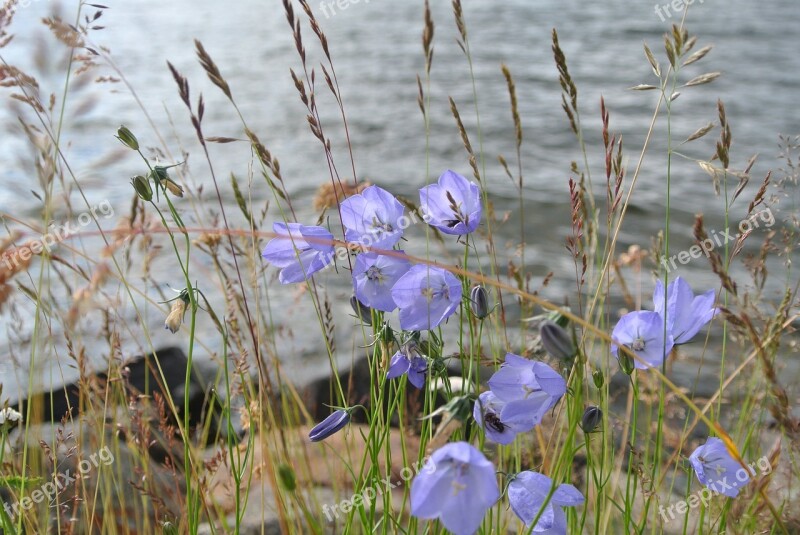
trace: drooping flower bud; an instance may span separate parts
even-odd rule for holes
[[[604,378],[603,373],[599,370],[595,370],[592,375],[593,380],[594,384],[598,389],[602,388],[602,387],[604,383]]]
[[[592,433],[602,422],[603,414],[601,409],[596,406],[590,406],[586,408],[581,420],[580,425],[582,429],[585,433]]]
[[[153,191],[147,179],[140,175],[133,177],[132,182],[131,182],[138,196],[143,200],[148,202],[152,200],[153,195]]]
[[[139,150],[139,144],[137,139],[134,135],[126,126],[122,125],[118,129],[116,137],[126,146],[133,150]]]
[[[482,320],[488,316],[490,312],[488,302],[488,293],[484,287],[480,285],[473,287],[470,296],[471,310],[474,316],[480,320]]]
[[[372,326],[372,313],[370,308],[359,301],[357,297],[354,294],[350,299],[350,304],[357,317],[367,326]]]
[[[577,350],[569,333],[553,321],[545,320],[540,327],[540,332],[542,344],[547,352],[555,358],[568,361],[575,357]]]
[[[309,434],[309,437],[312,442],[316,442],[321,441],[336,433],[348,424],[351,418],[350,411],[343,409],[338,409],[321,422],[314,427]]]

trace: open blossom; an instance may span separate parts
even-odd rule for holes
[[[668,331],[665,339],[664,321],[658,313],[650,311],[635,311],[627,314],[622,317],[614,328],[611,336],[615,343],[611,347],[612,354],[619,356],[618,345],[624,345],[636,354],[642,360],[634,359],[634,367],[641,369],[660,366],[673,347],[673,337]]]
[[[445,528],[457,535],[467,535],[477,532],[487,511],[496,503],[500,496],[494,467],[479,450],[465,442],[447,443],[433,453],[423,469],[413,480],[410,493],[411,511],[412,516],[425,519],[439,519]]]
[[[421,390],[424,386],[425,378],[428,367],[427,361],[419,352],[415,343],[409,342],[402,347],[401,350],[395,353],[390,361],[389,367],[387,375],[387,379],[393,379],[399,377],[404,374],[407,374],[409,382],[417,388]]]
[[[289,223],[275,222],[272,230],[278,235],[267,244],[262,254],[263,258],[273,265],[281,269],[278,280],[283,284],[295,283],[304,281],[314,273],[326,267],[334,259],[335,249],[333,243],[333,236],[325,228],[318,226],[307,226],[296,223]]]
[[[480,191],[477,185],[454,171],[447,170],[439,178],[437,184],[433,184],[420,189],[420,208],[428,223],[446,234],[457,235],[469,234],[477,228],[480,222],[482,211]]]
[[[539,393],[545,394],[547,402],[545,412],[554,406],[566,392],[566,382],[563,377],[549,366],[541,362],[533,361],[511,353],[507,353],[503,366],[488,380],[488,385],[497,398],[505,402],[528,401],[531,408],[539,408]]]
[[[473,416],[484,430],[488,438],[500,444],[510,444],[517,434],[529,431],[541,422],[547,411],[551,409],[566,392],[566,382],[562,376],[544,363],[532,361],[508,352],[503,366],[489,379],[488,384],[491,390],[480,395],[474,407]]]
[[[705,324],[707,324],[720,310],[714,306],[715,296],[714,290],[710,290],[702,294],[695,296],[689,284],[679,276],[667,286],[666,299],[667,306],[665,308],[665,295],[663,283],[659,280],[656,281],[653,297],[655,311],[659,313],[666,321],[668,330],[672,333],[675,345],[683,344],[689,342]]]
[[[460,303],[462,295],[462,289],[460,281],[448,271],[437,267],[419,264],[414,266],[399,279],[392,289],[392,297],[400,310],[399,315],[400,325],[403,330],[427,330],[435,328],[456,311]]]
[[[340,212],[343,224],[346,230],[345,237],[347,241],[381,249],[389,249],[400,240],[403,234],[403,226],[401,222],[404,211],[403,205],[387,191],[377,186],[369,186],[359,194],[353,195],[344,200],[340,206]]]
[[[538,520],[533,528],[532,533],[546,533],[552,535],[566,535],[567,531],[566,515],[563,508],[576,506],[582,504],[585,499],[579,490],[570,484],[562,484],[557,487],[541,514],[542,507],[553,486],[553,481],[543,474],[531,471],[525,471],[516,475],[508,487],[508,497],[512,510],[529,528],[538,515]]]
[[[751,474],[749,470],[743,467],[730,453],[722,440],[711,436],[704,445],[698,447],[691,455],[689,459],[700,483],[706,486],[713,491],[731,497],[736,497],[743,486],[749,482]]]
[[[410,262],[405,258],[389,255],[380,255],[373,253],[362,253],[357,256],[353,270],[353,282],[355,290],[355,294],[359,301],[370,308],[386,312],[392,312],[397,306],[392,297],[392,287],[411,267]]]
[[[529,431],[539,424],[550,407],[551,397],[546,393],[541,391],[531,394],[528,398],[509,402],[501,401],[491,390],[481,394],[478,400],[474,405],[473,416],[476,421],[484,430],[489,439],[500,444],[506,445],[512,443],[517,434]]]

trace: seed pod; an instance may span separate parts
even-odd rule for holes
[[[634,369],[634,361],[632,357],[625,352],[620,349],[618,352],[618,358],[620,366],[623,372],[627,375],[631,375]]]
[[[488,316],[490,312],[488,302],[488,293],[484,287],[479,285],[473,288],[470,295],[471,309],[474,316],[480,320],[482,320]]]
[[[595,370],[592,375],[593,380],[594,384],[598,389],[602,388],[602,387],[604,383],[604,378],[603,373],[599,370]]]
[[[580,425],[582,429],[585,433],[592,433],[602,422],[603,414],[601,408],[594,406],[590,406],[586,408],[581,420]]]
[[[126,146],[133,150],[139,150],[139,144],[137,139],[134,135],[128,128],[123,125],[119,127],[116,137]]]
[[[547,320],[540,325],[540,333],[542,344],[547,352],[555,358],[568,361],[573,359],[577,352],[576,348],[569,333],[554,322]]]
[[[153,191],[147,179],[140,175],[133,177],[132,182],[131,182],[138,196],[143,200],[148,202],[152,200],[153,195]]]

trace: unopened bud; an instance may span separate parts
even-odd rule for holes
[[[360,302],[354,294],[350,299],[350,304],[356,315],[364,324],[368,326],[372,326],[372,316],[371,309],[367,306]]]
[[[582,429],[585,433],[592,433],[602,422],[603,414],[601,409],[595,406],[591,406],[586,408],[581,420],[580,425]]]
[[[569,333],[564,329],[554,322],[546,320],[540,325],[540,333],[542,344],[547,352],[555,358],[567,361],[573,359],[577,352],[576,348]]]
[[[134,177],[131,182],[137,194],[142,200],[147,201],[151,201],[153,195],[153,191],[148,180],[144,176],[138,175]]]
[[[488,302],[488,293],[483,286],[478,285],[473,288],[470,295],[471,306],[471,310],[474,316],[480,320],[482,320],[488,316],[490,312]]]
[[[604,378],[603,373],[599,370],[595,370],[592,375],[593,380],[594,384],[598,389],[602,388],[602,387],[604,383]]]
[[[128,128],[123,125],[119,127],[116,137],[126,146],[133,150],[139,150],[139,144],[137,139],[134,135]]]

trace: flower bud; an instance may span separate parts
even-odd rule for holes
[[[367,326],[372,326],[372,316],[371,309],[367,306],[360,302],[354,294],[350,299],[350,304],[357,317]]]
[[[634,361],[632,357],[622,350],[620,349],[618,352],[618,360],[621,368],[623,372],[627,375],[631,375],[634,369]]]
[[[601,408],[594,406],[590,406],[586,408],[581,420],[580,425],[582,429],[585,433],[592,433],[602,422],[603,414]]]
[[[147,201],[151,201],[153,195],[153,191],[147,179],[140,175],[133,177],[132,182],[131,182],[137,194],[142,200]]]
[[[471,309],[474,316],[480,320],[482,320],[488,316],[490,312],[488,302],[488,293],[484,287],[479,285],[473,288],[470,295]]]
[[[133,150],[139,150],[139,144],[137,139],[131,131],[123,125],[118,128],[116,137],[126,146]]]
[[[603,373],[599,370],[595,370],[592,375],[593,380],[594,384],[598,389],[602,388],[602,387],[604,383],[604,378]]]
[[[574,358],[577,352],[571,336],[567,331],[554,322],[546,320],[540,325],[540,333],[542,344],[547,352],[555,358],[568,361]]]
[[[345,409],[338,409],[317,425],[309,432],[309,437],[312,442],[316,442],[321,441],[336,433],[348,424],[350,420],[350,412]]]

